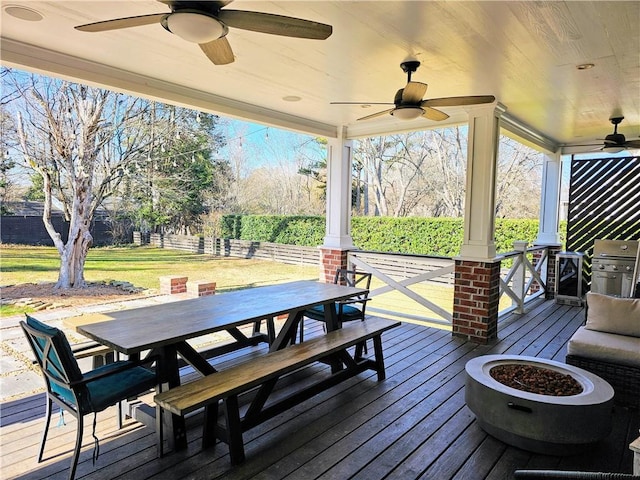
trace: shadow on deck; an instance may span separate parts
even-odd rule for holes
[[[480,429],[464,401],[465,363],[476,356],[496,353],[519,354],[564,361],[567,341],[583,320],[584,309],[539,301],[523,316],[512,315],[500,322],[498,343],[482,347],[453,337],[448,331],[407,323],[383,335],[387,380],[378,383],[373,372],[366,372],[323,393],[245,433],[247,462],[234,468],[230,464],[226,444],[218,444],[215,449],[201,450],[201,413],[187,418],[189,449],[157,459],[154,432],[133,421],[127,422],[123,431],[117,431],[114,408],[98,416],[97,435],[100,439],[100,458],[92,465],[93,442],[90,433],[90,420],[76,477],[89,480],[120,479],[323,479],[509,479],[517,468],[632,472],[632,455],[627,446],[638,436],[640,414],[636,411],[616,406],[612,434],[594,448],[577,456],[559,457],[535,454],[505,445]],[[75,434],[74,418],[67,418],[67,426],[52,426],[43,464],[35,461],[43,425],[44,396],[38,395],[1,405],[1,472],[4,479],[33,479],[66,478]],[[278,393],[283,395],[292,381],[306,382],[313,376],[322,374],[326,366],[315,365],[282,381]],[[214,365],[222,367],[262,353],[257,347],[216,359]],[[310,336],[322,332],[313,322],[307,322]]]

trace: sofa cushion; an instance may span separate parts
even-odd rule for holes
[[[587,310],[586,329],[636,337],[640,337],[640,299],[625,298],[621,298],[590,292],[587,295]]]
[[[640,338],[590,330],[585,327],[579,327],[567,344],[567,354],[574,355],[612,363],[638,367],[640,368]]]

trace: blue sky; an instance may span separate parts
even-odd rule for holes
[[[250,169],[279,165],[290,163],[295,165],[300,158],[319,159],[325,154],[314,141],[314,137],[258,124],[222,117],[224,121],[227,135],[227,145],[219,153],[221,157],[229,159],[239,151]]]

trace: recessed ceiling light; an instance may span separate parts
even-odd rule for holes
[[[42,14],[35,10],[31,8],[21,6],[13,5],[9,5],[4,7],[4,11],[9,15],[15,18],[23,20],[36,22],[40,21],[44,18]]]
[[[587,70],[592,68],[596,65],[592,63],[583,63],[585,64],[580,64],[575,67],[579,70]]]
[[[366,109],[371,107],[373,105],[367,104],[363,104],[362,103],[361,108]]]
[[[289,102],[297,102],[301,100],[301,97],[293,95],[289,95],[291,96],[286,96],[282,97],[282,100]]]

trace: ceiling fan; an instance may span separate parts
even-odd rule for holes
[[[447,97],[422,100],[427,88],[427,84],[411,81],[411,77],[420,65],[419,61],[412,60],[403,62],[399,65],[407,75],[408,79],[405,87],[397,91],[393,102],[331,102],[331,104],[340,105],[395,105],[392,108],[363,117],[356,120],[366,120],[387,114],[403,120],[410,120],[423,117],[433,121],[442,121],[448,119],[449,115],[433,107],[459,106],[491,103],[495,101],[495,97],[490,95],[478,96]]]
[[[289,37],[324,40],[332,34],[332,26],[308,20],[260,12],[222,9],[233,0],[206,1],[157,0],[171,7],[171,12],[113,19],[76,26],[77,30],[87,32],[100,32],[160,23],[166,30],[177,35],[190,42],[197,43],[210,61],[217,65],[229,64],[234,61],[233,51],[226,37],[229,27]]]
[[[603,141],[604,143],[598,144],[566,145],[571,147],[578,146],[597,146],[601,147],[599,150],[607,152],[614,153],[629,149],[640,149],[640,139],[627,140],[623,134],[617,132],[618,125],[621,123],[624,118],[623,116],[616,116],[609,119],[614,126],[614,132],[608,135],[603,139],[597,139]]]

